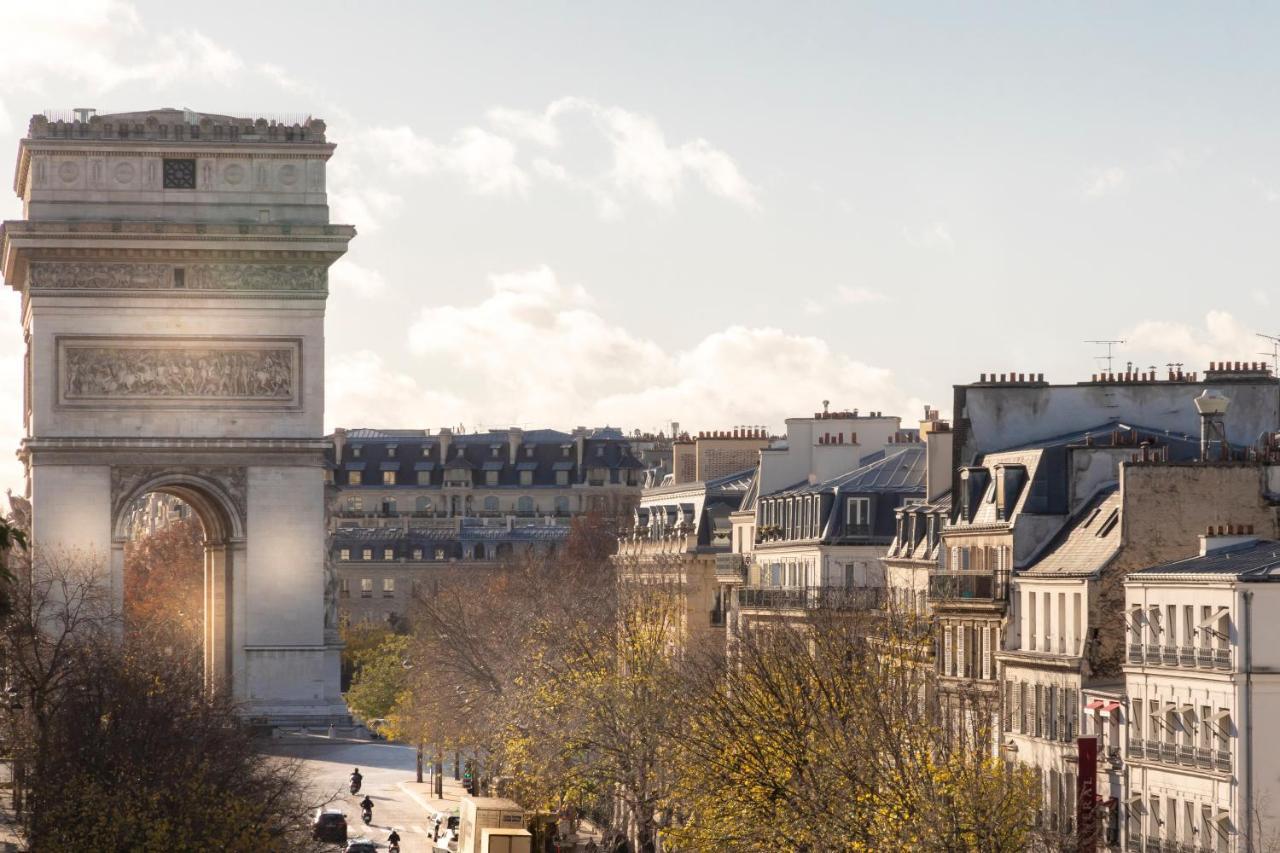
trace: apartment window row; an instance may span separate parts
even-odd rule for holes
[[[1004,722],[1006,732],[1067,743],[1073,742],[1079,733],[1079,715],[1078,692],[1075,688],[1016,680],[1006,680],[1004,686],[1005,709]]]
[[[1231,616],[1229,608],[1214,605],[1166,604],[1131,605],[1128,616],[1129,636],[1129,662],[1155,665],[1230,669]]]
[[[944,624],[941,635],[940,648],[936,649],[937,671],[944,676],[985,680],[995,680],[994,654],[999,648],[999,627],[988,623],[967,624]]]
[[[351,486],[363,486],[380,485],[387,486],[406,485],[433,486],[433,471],[417,471],[410,475],[390,470],[371,473],[349,468],[346,472],[346,485]],[[588,484],[597,486],[611,484],[640,486],[642,473],[635,469],[615,471],[606,468],[588,470]],[[443,486],[472,486],[474,481],[472,469],[460,466],[445,469],[442,479]],[[487,470],[483,472],[482,484],[493,488],[502,485],[500,470]],[[555,486],[571,486],[571,471],[558,469],[554,472]],[[517,484],[523,486],[534,486],[534,470],[519,470],[517,474]],[[326,471],[326,482],[334,482],[332,471]]]
[[[1168,850],[1203,851],[1207,853],[1228,853],[1235,830],[1231,823],[1229,811],[1214,805],[1179,799],[1175,797],[1146,796],[1135,791],[1128,800],[1127,823],[1130,850],[1141,850],[1145,840],[1146,850]]]
[[[977,572],[1009,572],[1012,563],[1010,546],[953,546],[945,548],[939,552],[940,569],[962,572],[968,571]]]
[[[509,543],[500,543],[495,546],[487,546],[481,542],[470,546],[457,546],[462,549],[444,546],[427,549],[415,547],[409,551],[409,558],[413,561],[443,561],[461,554],[474,559],[489,559],[506,555],[513,549]],[[398,557],[395,548],[363,548],[354,550],[348,547],[338,549],[338,559],[342,562],[354,561],[357,556],[359,561],[396,561]]]
[[[360,598],[373,598],[375,587],[375,578],[364,577],[360,579]],[[396,578],[381,578],[382,597],[387,598],[394,597],[396,592]],[[339,598],[350,598],[350,579],[340,579]]]
[[[940,538],[942,525],[941,516],[937,513],[931,512],[927,514],[918,512],[907,511],[899,513],[896,536],[897,541],[895,550],[900,553],[912,549],[920,543],[922,539],[926,540],[929,549],[936,547]]]
[[[762,501],[758,513],[758,527],[776,529],[785,539],[812,539],[820,536],[823,518],[823,502],[820,494],[774,499]]]
[[[399,500],[395,497],[385,496],[366,502],[363,496],[347,496],[344,506],[347,512],[361,513],[366,510],[383,514],[397,514],[401,512]],[[530,496],[520,496],[514,500],[502,501],[496,496],[485,496],[482,502],[483,510],[495,512],[506,511],[537,513],[538,507],[534,498]],[[430,496],[417,496],[413,503],[413,513],[431,513],[435,507]],[[566,496],[558,496],[553,499],[555,512],[564,514],[571,512],[571,499]]]
[[[1077,656],[1083,654],[1084,618],[1084,604],[1081,592],[1053,591],[1022,589],[1022,624],[1024,648],[1034,651]]]
[[[1130,716],[1129,751],[1132,757],[1208,770],[1229,771],[1231,766],[1231,744],[1236,731],[1228,708],[1193,701],[1154,697],[1132,699],[1133,712]]]

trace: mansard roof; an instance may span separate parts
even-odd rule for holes
[[[1172,576],[1204,576],[1250,582],[1280,581],[1280,541],[1269,539],[1251,539],[1208,554],[1146,568],[1130,573],[1129,577],[1137,581]]]
[[[1083,506],[1070,522],[1054,538],[1020,575],[1039,577],[1091,576],[1104,568],[1118,553],[1122,544],[1122,527],[1120,523],[1121,499],[1118,487],[1112,486],[1102,490]]]

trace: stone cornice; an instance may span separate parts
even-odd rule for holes
[[[23,449],[38,450],[88,450],[123,449],[193,451],[202,450],[229,451],[256,450],[274,450],[323,451],[331,448],[331,442],[324,438],[260,438],[112,437],[87,436],[83,437],[25,437],[20,444]]]
[[[43,464],[66,465],[97,464],[121,464],[126,459],[147,464],[158,463],[165,460],[176,463],[266,465],[278,464],[283,456],[300,456],[311,460],[310,464],[319,469],[323,467],[323,454],[330,445],[325,439],[239,438],[189,438],[173,437],[151,438],[125,437],[27,437],[22,440],[17,454],[19,459],[28,464],[36,457]]]
[[[301,260],[330,264],[340,258],[356,232],[353,226],[339,225],[230,224],[224,225],[142,222],[82,222],[13,220],[0,224],[0,272],[10,286],[20,290],[25,280],[26,263],[38,255],[42,259],[137,259],[274,261]]]

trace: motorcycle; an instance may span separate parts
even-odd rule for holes
[[[398,842],[392,842],[388,848],[388,853],[400,853],[400,847]]]
[[[371,824],[372,818],[372,810],[367,808],[362,810],[362,818],[363,822],[367,825]]]
[[[350,784],[350,792],[353,796],[359,792],[361,785],[360,781],[356,780],[352,780]]]

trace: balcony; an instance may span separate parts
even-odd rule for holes
[[[743,587],[738,590],[738,608],[765,610],[811,610],[824,609],[847,610],[876,610],[883,606],[885,590],[877,588],[804,587],[798,588],[771,587]]]
[[[725,583],[745,583],[746,569],[743,554],[731,553],[729,554],[716,554],[715,577],[718,582]]]
[[[1182,666],[1191,667],[1196,666],[1197,660],[1196,653],[1194,648],[1185,646],[1179,648],[1179,662]]]
[[[1221,772],[1231,772],[1231,755],[1229,750],[1215,750],[1215,769]]]
[[[1005,573],[936,571],[930,573],[929,580],[928,596],[930,600],[945,601],[1004,602],[1006,594],[1006,577]]]
[[[1142,848],[1143,840],[1142,835],[1132,835],[1127,838],[1125,845],[1125,850],[1129,853],[1142,853],[1143,847]]]
[[[1136,663],[1140,664],[1144,662],[1143,645],[1140,643],[1131,643],[1129,646],[1129,652],[1128,659],[1130,663]]]

